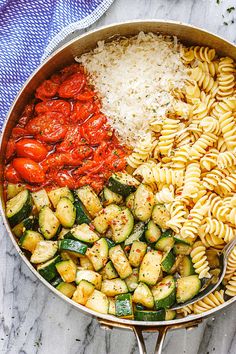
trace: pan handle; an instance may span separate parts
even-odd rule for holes
[[[165,338],[166,335],[169,328],[169,326],[158,327],[158,332],[159,332],[157,340],[155,349],[154,354],[161,354]],[[135,327],[134,325],[133,330],[135,335],[138,343],[139,353],[140,354],[147,354],[146,348],[142,332],[142,328],[141,330],[140,327]]]
[[[128,324],[118,323],[98,318],[100,325],[105,329],[112,329],[113,327],[118,328],[128,329],[133,331],[136,337],[138,345],[139,354],[147,354],[145,343],[143,336],[143,332],[158,332],[159,334],[157,340],[155,349],[154,354],[161,354],[162,352],[164,341],[168,330],[179,329],[183,328],[187,329],[191,329],[198,326],[202,321],[201,319],[187,322],[188,323],[173,324],[155,327],[149,327],[132,325]]]

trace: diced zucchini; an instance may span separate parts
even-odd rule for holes
[[[95,288],[99,290],[101,289],[102,281],[102,276],[98,273],[94,271],[90,270],[77,270],[75,282],[77,283],[75,284],[79,284],[81,280],[85,280],[91,283],[95,286]]]
[[[192,249],[192,247],[186,244],[182,243],[176,243],[173,248],[174,253],[177,255],[179,254],[184,255],[189,255],[191,253]]]
[[[118,277],[118,274],[115,269],[111,261],[110,260],[100,272],[101,276],[102,274],[103,279],[114,279]]]
[[[152,243],[157,242],[161,235],[161,231],[159,227],[155,224],[153,220],[150,220],[148,223],[145,233],[145,237],[148,243]]]
[[[116,244],[113,240],[112,240],[106,237],[106,239],[109,249],[117,245]]]
[[[145,255],[141,264],[139,272],[139,281],[143,282],[149,285],[155,285],[159,277],[159,275],[161,271],[161,267],[162,253],[158,251],[152,250]]]
[[[105,187],[103,191],[104,204],[105,206],[111,204],[118,204],[122,203],[123,199],[122,196],[116,193],[112,192],[109,188]]]
[[[11,226],[12,227],[13,227],[18,224],[22,221],[29,216],[32,210],[32,199],[30,193],[27,189],[25,189],[9,200],[7,201],[6,206],[6,215]]]
[[[60,233],[59,231],[58,238],[56,239],[60,240],[64,239],[64,236],[68,234],[69,230],[65,228],[61,228]]]
[[[36,263],[36,264],[45,262],[53,258],[56,253],[58,248],[57,243],[56,241],[44,241],[44,240],[38,242],[34,251],[32,255],[31,254],[30,262],[32,263]]]
[[[131,247],[131,249],[129,255],[129,262],[131,266],[135,267],[139,267],[143,259],[147,249],[147,244],[143,242],[139,241],[134,241]]]
[[[177,288],[176,297],[177,303],[183,303],[191,299],[198,294],[201,288],[201,282],[197,275],[189,275],[191,276],[184,277],[177,279]]]
[[[126,208],[121,211],[120,212],[111,222],[112,237],[113,239],[116,243],[120,243],[126,240],[131,233],[133,229],[134,223],[134,219],[132,214],[129,209]]]
[[[75,263],[71,260],[66,260],[56,263],[56,268],[57,270],[64,282],[69,283],[73,282],[76,278],[76,274],[77,268]]]
[[[127,208],[129,208],[132,212],[134,208],[134,201],[135,193],[131,193],[126,199],[126,204]]]
[[[19,193],[25,189],[25,186],[21,184],[17,184],[9,183],[7,185],[7,198],[8,200],[13,198],[14,197]]]
[[[56,216],[62,225],[63,227],[70,228],[74,225],[76,217],[76,210],[73,204],[70,199],[66,197],[62,197],[59,201],[57,205],[56,212]]]
[[[81,224],[90,224],[91,222],[91,218],[87,211],[80,200],[77,197],[74,203],[74,204],[76,211],[76,223],[80,225]]]
[[[192,246],[195,240],[195,238],[190,237],[184,238],[180,235],[182,234],[175,234],[174,237],[176,243],[186,244]]]
[[[175,320],[173,319],[175,319],[177,314],[175,310],[173,310],[167,309],[166,312],[165,317],[165,321]]]
[[[89,248],[86,253],[87,256],[90,260],[94,267],[95,271],[97,271],[104,267],[107,262],[108,258],[108,246],[107,242],[105,238],[102,238],[97,241],[96,241],[92,247],[93,248]]]
[[[133,297],[133,302],[141,304],[146,307],[149,308],[153,308],[154,306],[154,301],[152,293],[148,286],[144,283],[140,282],[134,292]]]
[[[169,308],[174,304],[176,296],[176,289],[175,280],[172,275],[168,275],[152,288],[152,292],[154,299],[155,303],[155,307],[156,309],[163,308]]]
[[[108,307],[109,305],[107,296],[101,292],[97,290],[94,290],[94,291],[90,297],[89,296],[88,300],[85,305],[88,308],[97,312],[107,314],[108,312]]]
[[[30,215],[29,217],[25,219],[14,227],[12,230],[12,231],[16,237],[20,238],[26,230],[36,230],[38,227],[38,219],[34,217],[36,216]]]
[[[45,189],[41,189],[41,190],[34,192],[31,193],[33,201],[39,213],[42,207],[46,206],[50,207],[50,201],[48,197],[47,193]]]
[[[134,241],[138,240],[143,236],[145,229],[145,224],[142,222],[138,222],[134,227],[132,232],[128,238],[127,238],[124,243],[126,245],[124,246],[132,244]]]
[[[139,220],[143,221],[147,221],[151,217],[154,204],[154,195],[150,186],[144,184],[140,184],[137,189],[135,193],[134,200],[134,211],[135,217]]]
[[[158,204],[154,206],[152,213],[152,219],[156,225],[157,224],[161,229],[167,229],[167,223],[170,219],[170,214],[168,210],[167,210],[165,205],[163,204]]]
[[[97,231],[102,234],[104,234],[107,230],[109,226],[112,221],[121,211],[120,207],[114,204],[110,204],[112,205],[108,205],[107,207],[100,211],[93,221],[93,224],[96,230]]]
[[[162,269],[165,272],[169,273],[173,266],[175,261],[175,257],[171,251],[168,252],[164,255],[161,263]]]
[[[111,297],[108,298],[109,305],[108,309],[108,313],[112,315],[116,315],[115,299]]]
[[[186,277],[195,274],[195,269],[194,269],[192,261],[190,256],[184,256],[179,266],[179,272],[181,277]]]
[[[92,243],[96,242],[99,238],[99,237],[96,232],[93,231],[89,225],[85,224],[81,224],[76,226],[69,231],[68,235],[65,236],[65,238],[73,238],[73,239],[88,243]]]
[[[91,283],[85,280],[81,280],[76,289],[73,295],[72,301],[73,300],[81,305],[85,305],[88,300],[88,299],[93,293],[95,289],[95,286]]]
[[[174,238],[171,236],[166,236],[162,234],[162,235],[156,243],[154,248],[164,252],[168,252],[169,251],[173,248],[174,244]]]
[[[94,268],[91,262],[87,256],[83,256],[83,258],[81,255],[80,260],[80,265],[83,269],[87,270],[85,269],[90,270],[94,270]]]
[[[102,281],[101,292],[102,292],[108,296],[113,296],[129,292],[126,284],[125,281],[119,278],[115,278],[117,279],[108,280],[108,279]]]
[[[59,229],[60,225],[60,223],[58,219],[54,213],[48,206],[45,206],[40,210],[39,215],[39,223],[40,229],[43,235],[46,239],[52,239],[57,233]]]
[[[182,261],[182,260],[184,256],[182,255],[177,255],[175,259],[175,261],[170,271],[169,270],[169,274],[176,274],[174,273],[178,272],[179,266]]]
[[[165,309],[160,309],[156,311],[152,311],[142,310],[135,309],[134,314],[134,319],[138,321],[161,321],[165,320],[165,313],[166,313]]]
[[[53,206],[56,210],[57,205],[59,201],[62,197],[66,197],[72,201],[73,203],[74,201],[74,197],[72,192],[70,191],[68,187],[64,187],[60,188],[54,189],[49,192],[48,193],[49,198],[52,203]]]
[[[70,298],[71,298],[76,290],[76,286],[70,283],[62,282],[55,288],[59,291],[66,296]]]
[[[71,252],[75,255],[79,256],[80,255],[85,255],[85,254],[87,250],[88,246],[84,244],[79,241],[74,240],[70,239],[63,239],[58,242],[59,248],[59,250],[64,250],[70,252]]]
[[[137,187],[140,183],[139,181],[127,173],[123,172],[117,172],[110,177],[108,183],[108,188],[115,193],[117,193],[125,197],[126,197],[130,194],[135,191]]]
[[[65,251],[61,251],[60,253],[62,260],[71,260],[76,264],[78,264],[78,256],[75,255],[70,252]]]
[[[109,251],[109,256],[115,268],[121,279],[127,278],[132,272],[132,269],[126,256],[123,250],[120,245],[116,245],[118,246],[112,247]]]
[[[62,281],[63,283],[63,281],[59,274],[50,282],[53,287],[57,287]]]
[[[98,197],[91,187],[89,186],[84,186],[76,190],[76,193],[80,200],[82,202],[86,209],[92,217],[95,217],[102,209],[102,205]]]
[[[20,247],[32,253],[33,253],[38,243],[39,242],[43,240],[43,238],[41,234],[35,231],[30,230],[26,230],[21,238],[20,237],[19,243]]]
[[[37,267],[37,270],[41,276],[47,280],[49,282],[51,281],[58,275],[56,267],[56,262],[57,264],[60,260],[61,262],[61,257],[59,255],[50,260],[45,263],[42,264]]]
[[[134,318],[133,317],[133,313],[132,298],[131,294],[127,293],[125,294],[121,294],[116,296],[115,300],[116,300],[115,304],[116,312],[116,316],[119,317],[130,319]]]
[[[125,279],[125,281],[129,291],[132,292],[137,288],[138,284],[139,269],[138,268],[134,268],[132,271],[132,274],[128,277]]]

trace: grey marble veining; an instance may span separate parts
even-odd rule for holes
[[[7,236],[1,221],[0,223],[0,349],[0,353],[9,354],[127,354],[138,353],[136,342],[133,333],[116,329],[109,331],[102,330],[97,322],[79,312],[55,296],[35,278],[21,260]],[[113,4],[108,11],[92,28],[115,22],[133,19],[149,18],[168,19],[186,22],[207,29],[220,35],[229,40],[236,42],[236,10],[229,14],[226,9],[232,6],[236,6],[236,0],[221,0],[219,5],[215,0],[115,0]],[[179,330],[168,333],[165,343],[164,354],[236,354],[236,305],[233,305],[224,312],[219,313],[212,319],[208,319],[193,330]],[[157,334],[145,334],[148,352],[152,353],[156,340]],[[235,24],[230,23],[234,18]],[[222,22],[228,22],[228,26]]]

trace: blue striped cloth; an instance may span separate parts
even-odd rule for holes
[[[78,29],[86,28],[97,20],[107,9],[114,0],[0,0],[0,84],[0,128],[1,128],[8,110],[14,98],[24,82],[40,63],[42,57],[46,57],[66,36]]]

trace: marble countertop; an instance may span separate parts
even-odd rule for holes
[[[131,354],[138,353],[137,343],[132,332],[114,329],[110,331],[106,331],[100,327],[97,321],[78,312],[74,308],[53,295],[44,285],[40,283],[21,260],[7,235],[1,221],[0,254],[0,353],[9,354],[99,354]],[[111,23],[133,19],[141,19],[150,18],[175,20],[193,24],[216,33],[229,40],[236,42],[236,10],[229,13],[226,9],[236,5],[236,0],[116,0],[107,12],[92,28],[94,28]],[[236,353],[236,304],[207,320],[191,331],[179,330],[168,333],[164,346],[164,354],[232,354]],[[148,352],[153,352],[156,340],[156,334],[145,334]]]

